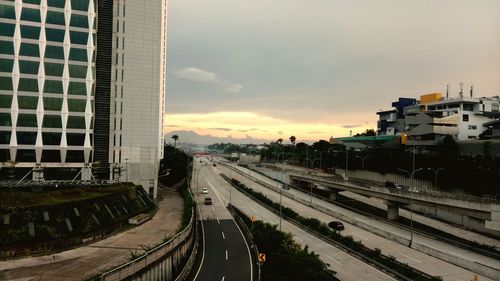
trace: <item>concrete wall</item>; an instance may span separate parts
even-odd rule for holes
[[[380,186],[384,186],[385,182],[388,181],[396,182],[402,185],[407,186],[411,186],[410,178],[404,175],[398,174],[386,173],[388,174],[381,174],[381,173],[364,170],[348,170],[347,173],[348,177],[357,179],[373,181],[380,182]],[[436,190],[433,182],[423,180],[415,179],[413,187],[417,188],[419,190]],[[336,168],[336,174],[340,175],[344,175],[344,169]]]

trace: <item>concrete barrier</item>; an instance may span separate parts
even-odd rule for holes
[[[436,249],[415,240],[412,243],[412,248],[416,250],[429,255],[450,263],[495,280],[500,280],[500,269],[493,268],[483,264],[478,263],[469,259]],[[392,233],[383,229],[370,224],[361,220],[356,219],[318,205],[302,198],[296,197],[283,191],[282,195],[286,197],[308,206],[321,212],[361,228],[390,240],[406,246],[410,243],[410,239],[401,235]],[[225,165],[227,167],[235,171],[239,174],[263,186],[276,192],[280,192],[279,187],[270,184],[254,177],[236,168]]]

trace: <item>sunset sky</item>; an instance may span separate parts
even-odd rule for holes
[[[420,1],[400,0],[271,0],[170,0],[168,20],[168,62],[166,112],[166,133],[192,131],[202,135],[209,135],[219,138],[253,138],[274,140],[295,135],[299,141],[325,139],[331,136],[343,136],[376,127],[376,110],[390,108],[390,103],[400,97],[413,97],[432,92],[444,92],[447,83],[451,86],[452,95],[457,95],[460,81],[468,87],[474,83],[476,96],[500,95],[500,0],[424,0]]]

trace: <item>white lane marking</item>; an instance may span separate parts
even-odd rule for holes
[[[220,221],[217,217],[216,219],[218,223],[219,225],[220,223]]]
[[[299,241],[303,242],[305,241],[297,236],[294,237],[294,238]]]
[[[417,259],[411,257],[402,253],[400,253],[401,255],[405,257],[415,261],[419,263],[423,263],[423,262]]]
[[[228,260],[228,251],[226,249],[225,253],[226,257],[226,260]]]
[[[211,208],[214,213],[215,213],[215,210],[213,206]]]
[[[224,281],[225,280],[225,276],[223,276],[221,281]]]
[[[224,232],[222,232],[222,236],[225,241],[225,236]]]
[[[206,244],[205,239],[205,235],[203,223],[203,219],[201,213],[201,207],[200,209],[198,202],[197,205],[199,217],[201,221],[201,225],[203,241],[203,248],[202,257],[199,268],[198,269],[193,279],[193,281],[197,281],[196,280],[200,272],[203,265],[205,253],[205,246]]]
[[[250,208],[253,212],[257,213],[257,210],[253,209],[255,208],[250,207]]]
[[[369,240],[365,237],[354,233],[351,233],[351,235],[356,236],[364,240],[368,241]]]
[[[341,265],[343,264],[338,261],[327,255],[325,255],[325,256],[336,263],[340,265]]]

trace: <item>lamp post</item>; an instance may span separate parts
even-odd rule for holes
[[[344,179],[347,180],[348,180],[347,172],[348,168],[348,150],[349,150],[346,144],[346,163],[344,173]]]
[[[126,166],[126,182],[128,182],[129,167],[128,162],[129,159],[127,158],[125,158]]]
[[[413,192],[415,191],[414,186],[414,174],[419,171],[423,170],[423,168],[418,168],[420,169],[413,169],[411,173],[409,171],[402,169],[397,169],[400,171],[404,172],[408,174],[410,178],[410,197],[410,238],[409,247],[413,246],[412,245],[413,239],[413,210],[412,206],[413,196]],[[412,187],[413,185],[413,189]]]
[[[369,159],[369,156],[359,157],[361,156],[356,156],[356,158],[361,159],[362,166],[362,170],[364,170],[364,162],[368,157]]]
[[[435,173],[435,187],[437,190],[438,186],[438,173],[441,171],[445,169],[446,168],[434,168],[436,169],[431,168],[427,168],[427,170],[432,171]]]
[[[283,187],[280,188],[280,181],[277,180],[277,187],[279,188],[280,192],[280,200],[279,217],[279,226],[281,232],[282,226],[282,195]],[[281,180],[282,182],[283,176],[283,170],[280,170]]]

